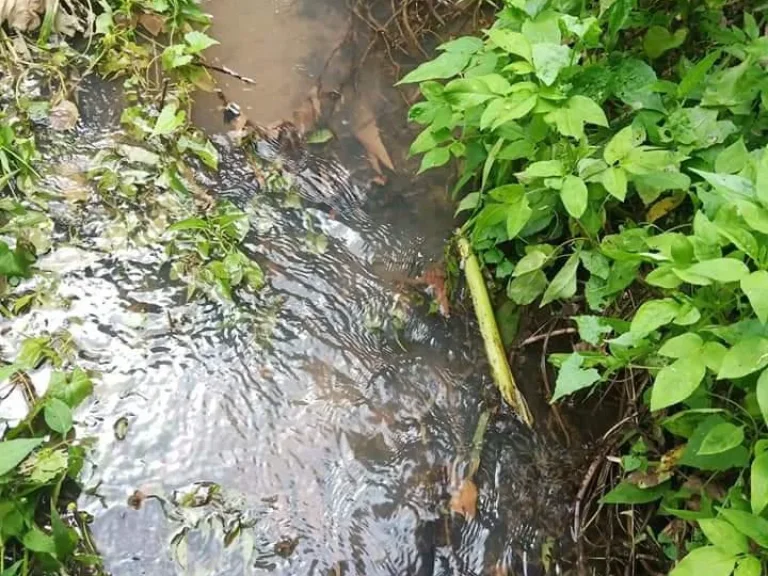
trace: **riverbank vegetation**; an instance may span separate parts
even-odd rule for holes
[[[244,211],[209,194],[190,169],[217,169],[219,158],[216,148],[189,121],[192,91],[214,87],[200,54],[216,42],[203,32],[210,21],[195,1],[183,0],[144,2],[113,0],[94,7],[79,3],[42,3],[11,0],[0,4],[0,140],[0,312],[8,322],[56,299],[56,273],[38,265],[61,246],[77,246],[84,231],[73,223],[86,222],[91,214],[107,226],[106,251],[125,246],[147,246],[157,254],[158,274],[162,265],[170,269],[170,279],[187,285],[187,298],[206,297],[228,304],[238,291],[255,292],[265,284],[261,269],[241,245],[250,223]],[[76,341],[66,332],[41,333],[27,336],[18,346],[10,341],[0,349],[0,399],[13,409],[0,417],[0,576],[102,573],[101,561],[88,532],[88,515],[77,508],[81,474],[91,441],[76,436],[73,411],[91,394],[96,376],[81,368]],[[77,145],[83,110],[80,97],[90,76],[121,83],[118,137],[105,139],[76,186],[66,191],[50,184],[63,174],[57,158]],[[14,406],[14,398],[26,406]]]
[[[618,573],[619,564],[641,567],[651,573],[759,576],[768,560],[768,327],[768,92],[766,6],[714,0],[606,0],[599,3],[507,0],[492,26],[479,35],[459,37],[438,47],[438,55],[406,75],[399,84],[418,84],[422,97],[410,110],[409,119],[423,128],[410,150],[421,157],[421,172],[455,162],[460,175],[454,189],[463,231],[489,271],[498,294],[520,306],[549,307],[552,315],[568,315],[581,340],[571,352],[548,356],[559,373],[550,400],[556,403],[603,393],[606,388],[625,395],[630,406],[612,443],[624,451],[619,461],[607,462],[602,448],[600,465],[617,468],[619,478],[578,518],[573,532],[581,539],[594,511],[617,520],[625,545],[613,545],[603,562],[607,573]]]

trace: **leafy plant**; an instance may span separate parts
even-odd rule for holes
[[[550,356],[559,371],[552,401],[608,383],[628,370],[647,370],[651,380],[639,401],[648,408],[653,428],[665,430],[641,453],[629,452],[623,460],[626,478],[602,499],[611,505],[654,503],[660,515],[677,517],[694,528],[674,546],[663,549],[672,560],[683,558],[670,573],[679,576],[696,573],[758,575],[768,555],[768,521],[765,517],[768,465],[764,454],[768,421],[768,186],[766,38],[761,14],[739,14],[737,27],[731,8],[708,2],[649,3],[620,0],[601,2],[597,12],[568,3],[509,1],[482,38],[462,37],[440,46],[438,57],[407,74],[400,83],[418,83],[424,100],[411,107],[409,119],[423,126],[410,151],[422,155],[421,171],[458,161],[461,168],[454,194],[463,194],[456,213],[466,216],[463,228],[509,298],[519,305],[576,299],[586,309],[575,319],[582,342],[577,352]],[[628,311],[619,298],[629,290],[639,305]],[[704,484],[722,486],[724,495],[714,497]]]

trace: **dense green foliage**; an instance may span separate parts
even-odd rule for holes
[[[634,400],[648,408],[649,424],[622,459],[625,478],[602,502],[620,505],[655,503],[659,517],[682,519],[674,538],[660,531],[650,534],[671,561],[679,561],[671,573],[678,576],[693,574],[759,576],[768,558],[768,268],[768,40],[764,10],[750,13],[747,4],[704,1],[653,2],[609,0],[587,5],[581,2],[508,0],[484,38],[462,37],[441,46],[439,56],[408,74],[400,83],[419,83],[424,100],[411,107],[410,120],[425,126],[410,150],[423,155],[422,171],[457,160],[460,166],[458,213],[467,216],[464,230],[508,297],[518,305],[572,300],[585,310],[575,318],[583,344],[574,352],[549,358],[560,369],[552,400],[608,384],[630,370],[648,371],[649,381]]]

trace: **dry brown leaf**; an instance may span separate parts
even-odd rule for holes
[[[446,286],[446,275],[444,269],[439,263],[435,263],[426,269],[422,279],[431,288],[433,295],[439,306],[441,315],[447,319],[450,315],[450,306]]]
[[[377,173],[382,174],[382,166],[391,171],[395,170],[393,163],[389,154],[381,139],[381,135],[377,125],[375,116],[365,104],[360,102],[355,109],[353,128],[354,135],[365,149],[372,167]]]
[[[680,206],[686,197],[686,192],[680,192],[664,198],[652,205],[647,212],[647,220],[651,223],[656,221],[665,216]]]
[[[293,123],[301,136],[313,131],[321,115],[321,105],[319,99],[317,87],[313,87],[310,91],[307,98],[302,102],[301,106],[294,111],[293,116]]]
[[[62,131],[72,130],[76,126],[79,116],[79,112],[76,105],[72,102],[67,100],[62,100],[51,109],[49,116],[50,125],[53,130]]]
[[[158,36],[163,30],[166,20],[166,18],[158,14],[150,13],[143,13],[139,15],[138,20],[139,24],[143,27],[153,36]]]
[[[454,512],[462,515],[468,518],[472,518],[476,515],[477,509],[478,490],[474,482],[468,478],[462,481],[458,490],[453,495],[450,502],[450,509]]]
[[[21,31],[30,31],[39,27],[41,22],[40,16],[44,8],[42,0],[0,0],[0,25],[7,23],[11,28]]]

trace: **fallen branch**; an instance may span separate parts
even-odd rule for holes
[[[511,372],[496,322],[494,312],[487,291],[484,277],[478,261],[468,241],[463,235],[459,234],[458,243],[464,271],[481,333],[484,341],[486,353],[490,365],[493,378],[500,391],[502,396],[512,409],[528,426],[532,428],[533,418],[524,398],[517,387]]]

